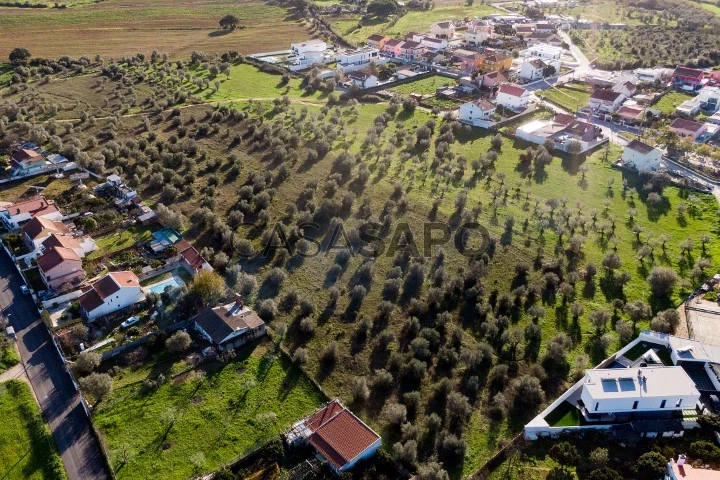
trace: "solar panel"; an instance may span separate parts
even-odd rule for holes
[[[602,379],[601,381],[602,387],[604,392],[618,392],[618,387],[617,383],[615,379]]]
[[[629,378],[625,377],[627,378],[619,378],[618,381],[620,388],[620,390],[624,392],[631,391],[635,391],[636,389],[635,383],[633,378]]]

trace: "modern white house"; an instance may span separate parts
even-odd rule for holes
[[[545,60],[558,60],[562,57],[563,48],[550,45],[546,43],[539,43],[529,47],[519,53],[524,57],[538,57]]]
[[[308,444],[315,449],[317,457],[326,462],[335,473],[339,474],[351,470],[359,461],[373,457],[382,445],[381,437],[341,403],[338,399],[334,399],[323,407],[317,410],[307,417],[295,423],[285,437],[287,444],[291,447]]]
[[[527,106],[531,93],[524,88],[516,85],[508,84],[503,84],[499,87],[495,101],[497,105],[500,105],[511,110],[518,110]]]
[[[110,272],[92,285],[78,298],[82,314],[90,323],[98,318],[118,311],[145,300],[145,294],[140,285],[138,277],[131,271]]]
[[[681,410],[688,407],[694,408],[700,397],[700,393],[686,371],[681,366],[665,366],[651,367],[639,367],[636,371],[626,368],[591,369],[586,371],[581,392],[581,400],[584,405],[583,414],[591,419],[595,415],[637,412],[651,412]]]
[[[338,62],[341,66],[346,66],[367,64],[378,59],[379,57],[379,50],[371,47],[364,47],[358,49],[344,52],[337,56]]]
[[[524,437],[530,440],[590,429],[603,430],[621,437],[680,437],[689,429],[698,428],[696,405],[701,396],[720,393],[720,381],[718,368],[720,364],[720,348],[694,340],[657,332],[645,330],[634,340],[599,364],[596,368],[587,370],[582,378],[525,426]]]
[[[637,91],[637,86],[633,83],[629,81],[624,82],[620,82],[613,86],[612,90],[616,92],[620,93],[627,99],[633,97]]]
[[[265,323],[256,313],[245,305],[242,296],[238,295],[234,302],[212,308],[206,308],[195,316],[193,320],[193,326],[205,339],[223,352],[235,349],[266,334]]]
[[[634,167],[638,170],[656,170],[661,167],[662,155],[662,151],[657,148],[650,146],[639,140],[634,139],[625,146],[622,158],[624,164]]]
[[[419,42],[425,49],[429,51],[436,52],[446,49],[448,45],[448,43],[446,39],[437,38],[429,35],[419,36]]]
[[[519,77],[524,80],[528,81],[532,81],[544,78],[544,70],[549,65],[538,58],[534,59],[528,59],[524,60],[521,66]]]
[[[328,47],[327,43],[320,39],[312,39],[307,41],[299,43],[295,43],[291,44],[290,50],[294,55],[301,56],[317,54],[322,54]]]
[[[496,105],[485,99],[480,99],[462,104],[459,109],[459,121],[463,123],[478,127],[487,128],[493,124],[491,120],[496,110]]]
[[[6,204],[0,207],[0,219],[7,230],[17,230],[26,222],[35,217],[41,217],[61,222],[63,215],[52,200],[48,201],[42,196],[38,196],[30,199],[14,203]]]
[[[710,86],[706,86],[701,89],[696,97],[686,100],[676,108],[676,112],[682,115],[693,116],[700,112],[701,108],[710,114],[714,114],[720,110],[720,88]]]

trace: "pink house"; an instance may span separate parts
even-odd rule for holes
[[[386,41],[384,46],[382,50],[384,53],[392,56],[399,57],[401,53],[401,49],[404,42],[400,40],[395,39],[391,39]]]
[[[675,133],[682,138],[690,137],[693,141],[697,141],[699,136],[706,132],[706,128],[705,124],[686,119],[676,118],[669,127],[670,131]]]
[[[82,266],[82,260],[74,250],[62,247],[53,247],[37,258],[37,262],[40,275],[46,286],[50,289],[58,291],[62,289],[66,286],[71,287],[76,285],[85,280],[85,273]]]

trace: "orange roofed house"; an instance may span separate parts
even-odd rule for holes
[[[78,298],[82,315],[90,322],[102,316],[110,314],[128,307],[144,300],[145,295],[140,285],[138,277],[131,271],[110,272],[92,285]]]
[[[322,408],[295,424],[286,436],[287,443],[292,446],[308,442],[317,452],[318,457],[326,461],[331,468],[338,474],[352,469],[359,461],[372,457],[382,445],[381,437],[345,407],[341,403],[337,398]]]

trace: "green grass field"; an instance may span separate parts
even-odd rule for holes
[[[699,5],[703,8],[713,13],[718,16],[720,16],[720,6],[716,5],[717,4],[711,3],[699,2]]]
[[[226,365],[218,365],[201,372],[198,368],[170,379],[172,372],[183,368],[183,362],[149,363],[145,368],[116,380],[113,394],[101,403],[94,416],[94,421],[102,434],[118,479],[145,479],[149,478],[186,479],[201,472],[207,472],[229,463],[290,427],[292,423],[308,414],[327,400],[285,357],[272,354],[268,343],[239,352],[237,358]],[[142,392],[140,382],[143,377],[154,378],[160,373],[168,375],[167,383],[155,390],[147,393]],[[122,466],[122,458],[128,462]]]
[[[91,260],[105,256],[132,246],[139,242],[147,241],[151,239],[151,229],[143,226],[133,226],[126,229],[120,229],[106,236],[100,237],[95,239],[97,243],[98,249],[86,257]]]
[[[28,385],[20,380],[10,380],[0,384],[0,409],[2,413],[0,425],[0,477],[4,480],[61,480],[66,478],[63,466],[54,444],[49,428],[42,418]]]
[[[446,86],[452,86],[456,85],[456,81],[454,79],[438,75],[435,75],[393,87],[388,90],[404,95],[408,95],[412,93],[423,95],[430,94],[434,94],[437,87]]]
[[[0,373],[1,373],[16,365],[20,362],[20,358],[18,353],[16,349],[13,344],[9,344],[4,350],[0,345]]]
[[[538,95],[574,113],[579,109],[589,105],[590,92],[583,92],[575,89],[562,87],[556,87],[544,91]]]
[[[670,115],[674,113],[676,108],[685,101],[694,97],[694,95],[678,91],[672,90],[661,97],[659,101],[653,105],[651,108],[660,110],[664,115]]]
[[[398,19],[394,25],[385,18],[376,18],[358,28],[357,27],[360,20],[360,16],[350,16],[330,17],[329,19],[334,31],[355,45],[362,45],[371,34],[379,33],[399,38],[404,38],[406,34],[412,31],[419,32],[428,32],[431,24],[439,21],[450,20],[456,20],[476,16],[480,17],[495,13],[501,13],[501,11],[489,5],[475,3],[472,7],[464,4],[440,4],[428,11],[410,11]]]

